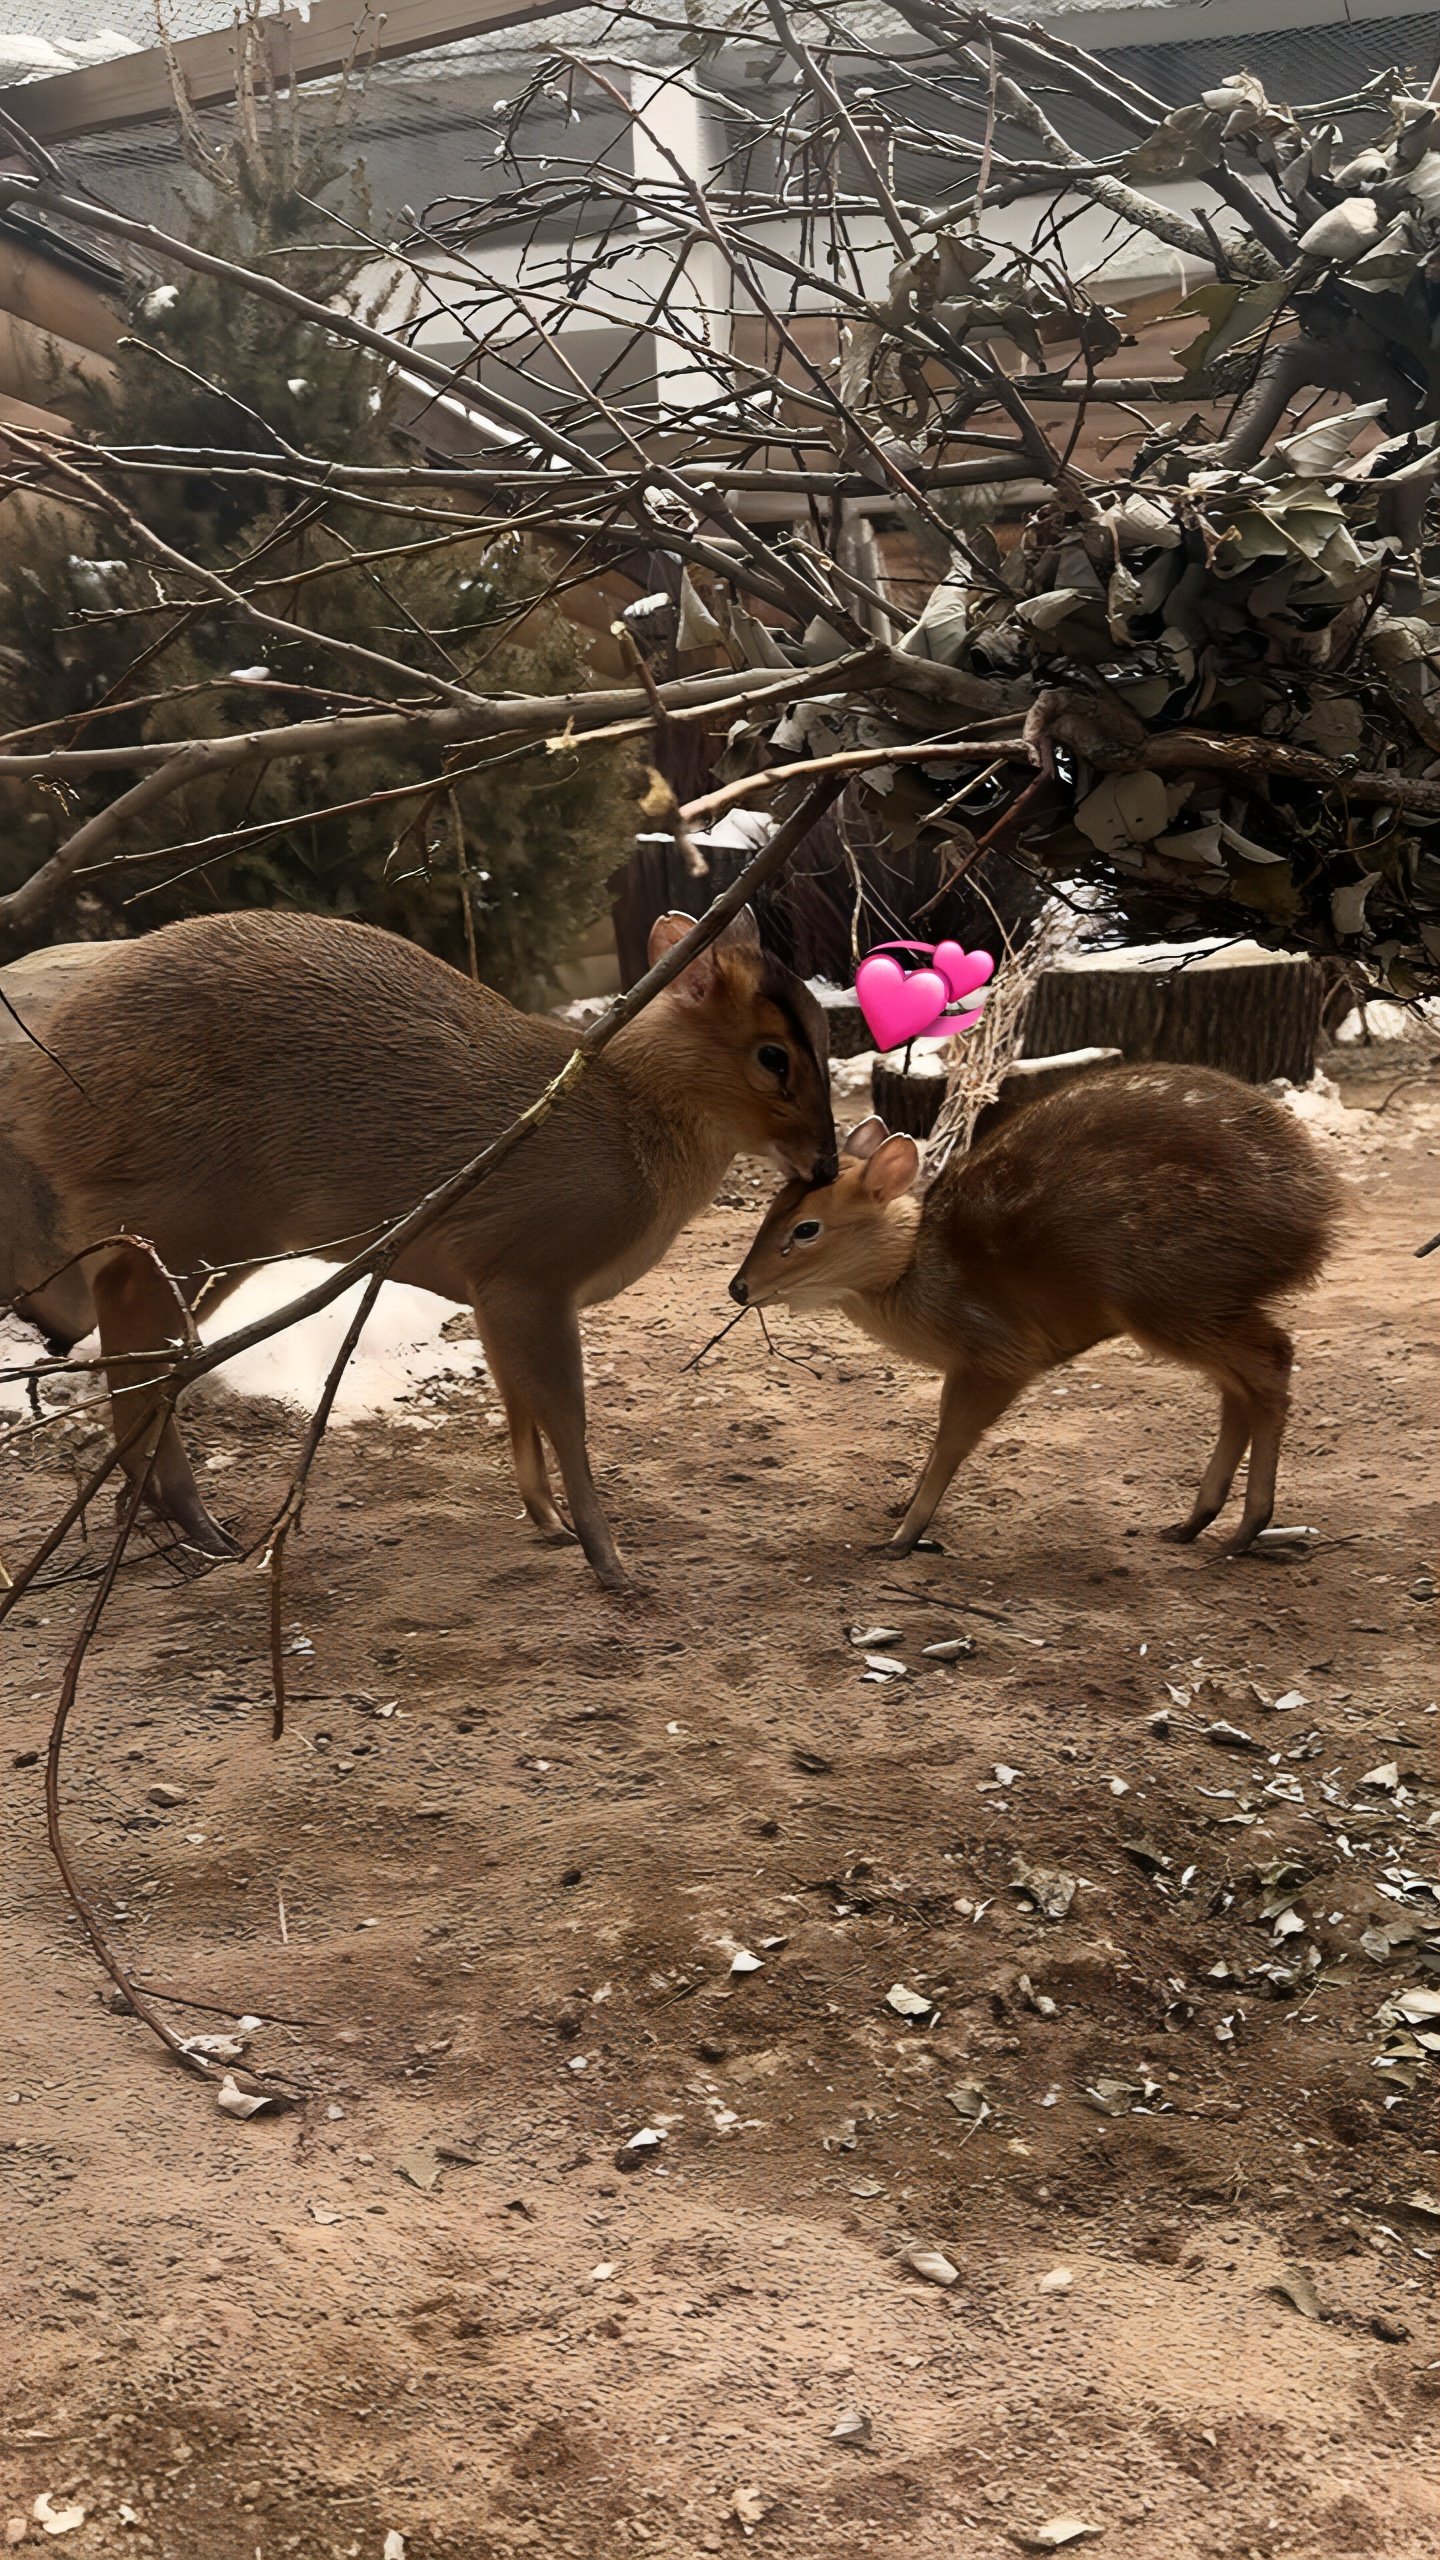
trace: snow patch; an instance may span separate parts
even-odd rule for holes
[[[340,1386],[332,1420],[341,1427],[385,1414],[398,1423],[424,1427],[429,1390],[485,1376],[485,1361],[477,1339],[446,1340],[443,1329],[459,1312],[450,1302],[404,1284],[386,1283]],[[240,1354],[215,1376],[198,1384],[186,1401],[192,1409],[225,1393],[276,1400],[305,1413],[313,1410],[363,1290],[359,1283],[335,1303],[281,1335]],[[252,1275],[200,1330],[206,1343],[220,1341],[300,1295],[325,1276],[325,1265],[305,1260],[268,1267]],[[12,1318],[0,1318],[0,1368],[24,1367],[47,1357],[32,1330]],[[29,1409],[24,1378],[0,1381],[0,1416],[23,1418]],[[76,1378],[66,1383],[65,1402],[100,1393],[101,1380]],[[73,1358],[81,1364],[98,1356],[98,1339],[92,1336],[76,1348]],[[61,1397],[50,1389],[45,1401],[59,1403]]]

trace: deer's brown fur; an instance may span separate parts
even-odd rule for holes
[[[869,1120],[846,1140],[838,1180],[821,1188],[793,1182],[778,1197],[730,1288],[741,1304],[837,1305],[889,1347],[944,1374],[939,1426],[927,1467],[891,1545],[908,1553],[925,1531],[960,1462],[1034,1377],[1116,1334],[1210,1376],[1221,1394],[1221,1431],[1189,1515],[1166,1534],[1188,1542],[1219,1514],[1247,1446],[1250,1454],[1243,1514],[1230,1551],[1243,1552],[1271,1519],[1294,1346],[1271,1312],[1274,1302],[1316,1279],[1335,1236],[1341,1188],[1292,1114],[1262,1092],[1208,1069],[1158,1065],[1098,1070],[1031,1104],[948,1168],[921,1201],[913,1189],[920,1162],[914,1143]]]
[[[10,1198],[0,1222],[0,1289],[60,1341],[74,1342],[98,1319],[105,1355],[145,1352],[175,1338],[176,1306],[147,1255],[112,1248],[45,1285],[64,1258],[121,1231],[147,1240],[190,1302],[210,1310],[258,1257],[303,1252],[341,1261],[460,1167],[542,1092],[575,1044],[557,1019],[525,1014],[410,943],[368,927],[305,915],[246,913],[186,922],[106,953],[36,1023],[48,1050],[8,1047],[5,1084]],[[654,1263],[711,1193],[737,1149],[772,1153],[794,1173],[823,1176],[836,1165],[824,1015],[800,982],[766,955],[746,914],[610,1043],[565,1102],[502,1167],[408,1247],[393,1276],[470,1305],[508,1415],[519,1487],[531,1518],[550,1535],[568,1534],[550,1492],[542,1433],[558,1459],[576,1533],[603,1582],[624,1577],[588,1466],[578,1310],[623,1288]],[[153,1481],[161,1507],[199,1544],[226,1543],[204,1508],[173,1423],[159,1445]],[[153,1380],[131,1362],[110,1373],[117,1427],[132,1428]],[[690,918],[662,917],[651,936],[651,961],[688,929]]]

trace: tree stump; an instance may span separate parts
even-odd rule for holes
[[[1017,1061],[1005,1073],[995,1098],[980,1112],[971,1141],[974,1145],[1031,1101],[1038,1100],[1078,1076],[1121,1061],[1119,1048],[1093,1047],[1063,1055]],[[945,1077],[941,1074],[907,1071],[877,1060],[872,1070],[872,1100],[875,1111],[893,1132],[903,1132],[923,1141],[933,1132],[945,1094]]]
[[[907,1070],[876,1057],[871,1078],[873,1108],[892,1133],[905,1133],[922,1142],[930,1135],[939,1116],[946,1092],[947,1076],[943,1068],[930,1072]]]
[[[1209,1066],[1259,1084],[1278,1078],[1304,1085],[1314,1074],[1324,989],[1320,970],[1305,955],[1273,953],[1250,941],[1188,957],[1181,946],[1155,945],[1071,956],[1042,973],[1025,1023],[1024,1055],[1049,1055],[1091,1046],[1116,1046],[1128,1061],[1159,1061]]]
[[[873,1047],[873,1036],[851,989],[832,986],[822,979],[812,979],[809,983],[826,1016],[831,1059],[846,1059],[858,1056]]]

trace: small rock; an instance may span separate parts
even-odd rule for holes
[[[867,2414],[857,2409],[848,2409],[841,2412],[830,2432],[830,2440],[858,2447],[868,2444],[872,2434],[872,2422]]]
[[[699,2041],[697,2050],[701,2059],[713,2064],[723,2063],[729,2058],[731,2050],[729,2043],[723,2038],[715,2035],[705,2035]]]
[[[397,2157],[394,2163],[395,2172],[419,2192],[428,2193],[435,2189],[441,2173],[441,2164],[434,2144],[422,2142],[409,2147]]]
[[[921,1651],[924,1658],[945,1662],[968,1659],[974,1656],[977,1650],[975,1638],[966,1635],[936,1641],[922,1647]]]
[[[37,1765],[40,1758],[39,1750],[28,1750],[15,1753],[12,1757],[12,1766],[19,1770]]]
[[[197,2034],[183,2040],[183,2050],[198,2059],[214,2063],[233,2064],[243,2060],[248,2039],[240,2034],[212,2033]]]
[[[152,1786],[147,1791],[147,1802],[161,1808],[174,1808],[186,1803],[186,1790],[172,1784],[162,1782]]]
[[[1031,1866],[1022,1856],[1012,1858],[1013,1881],[1011,1889],[1024,1895],[1042,1915],[1060,1921],[1069,1913],[1077,1888],[1077,1879],[1062,1871]]]
[[[947,2288],[959,2281],[959,2270],[938,2250],[912,2245],[900,2253],[900,2264],[927,2282]]]
[[[1395,2315],[1384,2312],[1378,2312],[1372,2316],[1369,2324],[1372,2334],[1384,2342],[1398,2344],[1410,2339],[1411,2332],[1406,2323]]]
[[[86,2509],[78,2504],[57,2505],[48,2493],[41,2493],[34,2501],[31,2512],[33,2519],[40,2524],[45,2532],[52,2535],[66,2534],[80,2528],[85,2523]]]
[[[641,2128],[621,2145],[614,2156],[615,2167],[626,2172],[637,2170],[652,2158],[666,2138],[662,2130],[647,2126]]]
[[[577,1866],[572,1866],[564,1870],[560,1877],[560,1885],[565,1888],[572,1888],[579,1885],[583,1880],[583,1871]]]
[[[217,2093],[217,2105],[221,2111],[240,2120],[245,2120],[262,2112],[283,2112],[282,2101],[275,2095],[242,2089],[231,2075],[226,2074]]]
[[[933,2017],[935,2004],[926,1997],[897,1982],[887,1992],[885,2005],[901,2017],[917,2021]]]

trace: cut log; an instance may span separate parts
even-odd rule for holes
[[[851,988],[838,987],[819,977],[808,980],[810,990],[825,1012],[831,1059],[847,1059],[859,1056],[873,1047],[873,1036]]]
[[[1038,1099],[1081,1075],[1122,1061],[1117,1048],[1094,1047],[1050,1057],[1019,1060],[1006,1070],[997,1095],[978,1116],[972,1143],[976,1143],[1030,1102]],[[945,1077],[939,1066],[940,1052],[932,1052],[938,1064],[933,1071],[897,1068],[877,1059],[872,1072],[872,1106],[892,1130],[924,1139],[930,1135],[938,1118],[945,1091]]]
[[[1258,1084],[1281,1078],[1297,1084],[1308,1083],[1315,1069],[1323,995],[1322,973],[1306,955],[1273,953],[1251,941],[1222,947],[1154,945],[1066,957],[1041,974],[1026,1020],[1023,1053],[1031,1058],[1097,1045],[1118,1047],[1128,1061],[1160,1061],[1210,1066]]]
[[[872,1069],[872,1104],[892,1133],[904,1133],[922,1141],[930,1135],[938,1119],[946,1091],[948,1062],[939,1050],[923,1053],[909,1072],[878,1057]]]

